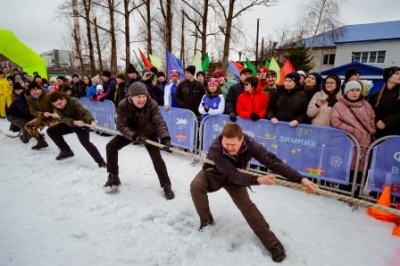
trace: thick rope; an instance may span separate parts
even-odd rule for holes
[[[324,196],[332,198],[346,202],[355,205],[362,206],[368,208],[373,208],[379,210],[388,212],[395,215],[400,216],[400,210],[380,205],[374,203],[359,199],[354,198],[344,195],[336,193],[319,188],[318,194]],[[171,147],[170,150],[175,153],[191,158],[208,163],[212,165],[215,165],[213,161],[196,154],[188,153],[179,149]],[[305,187],[299,184],[280,179],[276,179],[276,183],[282,186],[303,190],[306,190]],[[104,128],[96,128],[100,131],[112,135],[123,135],[119,132]],[[263,176],[263,175],[244,169],[237,168],[237,170],[244,173],[258,177]],[[165,147],[165,145],[150,140],[146,140],[146,143],[157,147],[161,149]],[[91,125],[85,125],[90,126]]]

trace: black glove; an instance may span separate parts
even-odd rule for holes
[[[170,153],[172,153],[171,149],[170,149],[172,145],[171,144],[170,139],[169,137],[165,137],[161,139],[161,144],[165,146],[161,149],[165,151],[166,151]]]
[[[146,144],[147,138],[140,135],[135,134],[133,140],[134,138],[134,142],[135,141],[142,144]]]
[[[235,113],[231,112],[229,115],[229,119],[233,122],[237,121],[236,120],[236,116]]]
[[[250,114],[250,118],[252,121],[256,121],[260,119],[260,116],[256,113],[252,113]]]

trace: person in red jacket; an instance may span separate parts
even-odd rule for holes
[[[239,95],[236,107],[236,113],[242,118],[247,119],[251,119],[252,121],[256,121],[262,119],[266,117],[269,99],[269,96],[261,90],[262,89],[257,88],[258,84],[258,79],[255,77],[247,77],[244,82],[245,87],[243,92]]]

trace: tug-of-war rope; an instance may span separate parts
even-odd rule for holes
[[[346,202],[356,206],[362,206],[368,208],[373,208],[379,210],[388,212],[395,215],[400,216],[400,210],[380,205],[374,203],[359,199],[336,193],[319,188],[318,193],[320,195],[332,198]],[[179,149],[171,147],[170,151],[193,159],[198,161],[202,161],[214,165],[214,162],[197,154],[189,153]],[[280,179],[276,179],[276,183],[283,186],[297,189],[302,190],[307,190],[302,185],[284,180]],[[123,135],[119,132],[105,128],[97,127],[96,130],[111,135]],[[263,175],[249,170],[243,169],[238,168],[238,171],[251,175],[258,177]],[[165,147],[164,145],[150,140],[146,140],[146,143],[157,147],[161,149]],[[92,127],[88,124],[85,124],[85,126]]]

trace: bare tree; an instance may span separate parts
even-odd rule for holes
[[[163,38],[166,45],[166,49],[171,52],[172,52],[172,24],[173,20],[172,5],[172,0],[166,0],[164,5],[162,0],[159,0],[159,4],[161,9],[161,14],[164,20],[164,31]]]
[[[125,32],[125,69],[127,69],[130,63],[131,54],[130,51],[130,16],[132,12],[136,10],[145,4],[145,1],[141,0],[140,0],[136,2],[135,0],[131,1],[127,0],[123,0],[124,6],[124,11],[122,12],[117,12],[120,13],[124,18]]]
[[[90,14],[92,6],[92,0],[82,0],[83,7],[84,13],[85,14],[84,19],[86,24],[86,28],[87,40],[89,51],[89,57],[91,70],[91,74],[93,77],[96,73],[96,68],[94,54],[94,49],[92,37],[91,23],[90,18]]]
[[[95,16],[94,19],[93,23],[94,23],[96,46],[98,54],[99,66],[100,72],[104,71],[103,70],[102,55],[100,44],[99,29],[99,27],[97,25],[97,19]]]
[[[240,0],[242,1],[230,0],[228,2],[228,10],[225,9],[227,1],[220,0],[216,0],[219,7],[218,13],[221,13],[223,16],[223,20],[226,24],[220,26],[220,29],[223,34],[225,38],[224,45],[222,63],[222,69],[227,69],[227,63],[229,56],[231,36],[232,36],[232,31],[235,20],[239,18],[244,12],[249,11],[253,8],[257,6],[270,6],[276,4],[279,0]]]
[[[308,2],[308,4],[303,6],[303,10],[302,15],[299,20],[297,24],[301,26],[299,32],[309,37],[314,37],[324,32],[328,31],[332,31],[333,35],[332,38],[334,39],[340,35],[341,33],[337,31],[333,31],[342,25],[340,21],[340,4],[344,0],[312,0]],[[309,48],[312,48],[313,44],[312,42]],[[304,38],[306,36],[299,36],[300,38]]]

